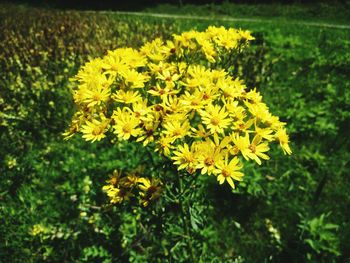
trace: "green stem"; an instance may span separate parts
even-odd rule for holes
[[[185,234],[187,237],[187,241],[190,254],[191,258],[191,262],[193,262],[194,263],[198,261],[195,258],[192,241],[192,237],[190,232],[189,221],[190,216],[188,212],[189,211],[187,206],[185,210],[185,202],[182,200],[184,200],[181,195],[179,198],[179,200],[180,210],[185,232]],[[178,180],[179,192],[182,193],[183,193],[183,181],[180,174],[177,176]]]

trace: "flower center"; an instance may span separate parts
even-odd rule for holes
[[[204,161],[205,165],[208,166],[212,166],[214,163],[214,159],[211,157],[207,157]]]
[[[215,126],[217,126],[220,122],[220,121],[218,117],[213,117],[211,120],[211,124]]]
[[[249,147],[249,148],[252,152],[253,153],[257,152],[256,151],[256,146],[253,144],[252,143]]]
[[[226,179],[226,177],[230,177],[230,173],[226,170],[224,170],[226,169],[222,170],[222,174]]]
[[[130,133],[131,132],[131,128],[129,124],[125,124],[122,129],[124,133]]]
[[[199,105],[199,101],[197,100],[193,100],[191,103],[192,106],[198,106]]]
[[[102,133],[102,129],[100,127],[96,126],[96,128],[95,126],[92,132],[92,134],[96,136],[101,134]]]
[[[101,99],[101,97],[99,93],[94,93],[93,98],[94,101],[100,101]]]

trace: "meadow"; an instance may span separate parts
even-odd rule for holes
[[[349,147],[350,107],[350,29],[343,29],[292,23],[287,20],[277,20],[266,23],[242,21],[194,20],[134,16],[111,13],[48,10],[5,6],[0,12],[0,175],[0,262],[9,262],[347,262],[350,258],[350,209]],[[244,80],[247,85],[260,91],[271,112],[287,123],[293,154],[289,157],[273,147],[270,153],[271,159],[260,166],[253,164],[244,168],[245,178],[234,191],[227,185],[218,185],[212,177],[199,176],[195,183],[184,177],[186,189],[180,197],[171,190],[173,180],[169,180],[169,190],[155,203],[145,208],[136,204],[110,205],[102,187],[114,169],[128,170],[153,163],[152,174],[164,168],[162,160],[133,143],[112,143],[108,140],[90,143],[77,136],[66,142],[61,134],[68,128],[75,109],[72,94],[73,84],[69,81],[86,61],[119,47],[139,47],[145,42],[158,37],[167,39],[173,34],[192,29],[203,30],[210,25],[240,28],[250,30],[255,38],[247,50],[232,61],[231,73]]]

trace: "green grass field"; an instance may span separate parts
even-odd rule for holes
[[[221,4],[211,4],[199,5],[183,4],[182,6],[178,6],[167,4],[161,4],[143,9],[147,12],[175,14],[210,17],[217,18],[227,17],[270,20],[289,23],[297,22],[314,22],[338,24],[349,24],[349,17],[350,13],[348,4],[340,4],[339,2],[329,3],[297,4],[236,4],[228,1]]]
[[[5,6],[0,13],[0,162],[0,261],[7,262],[191,262],[194,257],[197,262],[345,262],[350,259],[349,190],[350,185],[349,170],[350,84],[350,30],[299,24],[299,15],[276,8],[276,18],[267,22],[251,21],[220,21],[215,19],[219,14],[230,15],[238,13],[245,17],[266,18],[269,11],[264,11],[264,16],[259,16],[260,6],[233,10],[225,7],[203,7],[195,11],[196,16],[214,13],[213,20],[175,19],[92,12],[43,10],[27,7]],[[114,144],[107,141],[91,144],[77,137],[65,142],[61,134],[68,127],[74,108],[69,80],[89,58],[101,56],[108,50],[124,46],[139,47],[144,42],[157,37],[168,38],[172,34],[191,29],[203,30],[210,25],[240,28],[250,30],[256,39],[245,53],[238,57],[234,64],[234,74],[243,79],[248,86],[259,90],[273,113],[287,123],[293,154],[287,157],[275,148],[271,152],[271,160],[261,166],[253,165],[246,167],[244,181],[233,192],[226,186],[219,186],[212,177],[198,179],[195,194],[185,201],[189,208],[191,247],[188,247],[188,237],[179,221],[182,216],[178,204],[164,199],[146,209],[136,206],[109,206],[107,196],[100,190],[113,170],[134,168],[141,164],[148,165],[150,160],[143,157],[148,153],[132,143]],[[302,21],[347,24],[346,10],[334,20],[335,12],[331,10],[329,16],[324,12],[317,18]],[[186,6],[176,11],[173,7],[165,6],[145,10],[149,12],[182,13],[192,14],[195,8]]]

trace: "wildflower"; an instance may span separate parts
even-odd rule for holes
[[[211,175],[215,169],[215,165],[219,163],[224,157],[225,153],[225,151],[221,151],[220,147],[215,147],[215,144],[211,141],[209,140],[205,142],[200,144],[197,148],[197,161],[198,163],[196,167],[197,169],[201,169],[201,174],[206,174]]]
[[[112,117],[115,121],[115,125],[113,125],[114,132],[118,137],[119,139],[128,140],[131,136],[135,137],[139,135],[141,133],[141,129],[139,128],[140,120],[134,115],[129,111],[125,110],[121,111],[119,107],[118,110],[119,111],[115,111]]]
[[[188,69],[188,77],[184,80],[183,84],[188,87],[190,88],[199,87],[204,87],[209,86],[211,85],[210,72],[209,70],[202,66],[190,66]]]
[[[156,132],[159,124],[159,122],[155,122],[149,121],[151,122],[144,122],[143,125],[142,130],[138,136],[137,140],[135,141],[139,142],[143,142],[143,146],[145,146],[149,144],[151,142],[155,141],[155,136],[159,134]]]
[[[242,181],[243,173],[238,171],[243,167],[239,162],[239,159],[235,156],[229,163],[227,155],[224,160],[222,160],[216,164],[217,169],[214,170],[214,172],[217,176],[217,180],[219,181],[219,184],[223,184],[226,180],[230,185],[234,190],[235,186],[233,180],[240,181]]]
[[[144,83],[149,79],[149,77],[141,73],[140,73],[133,69],[129,70],[128,70],[121,72],[121,74],[124,79],[126,85],[131,88],[142,88],[144,87]]]
[[[238,44],[237,41],[238,39],[238,35],[236,31],[234,30],[228,30],[230,31],[226,31],[219,33],[215,39],[216,44],[220,46],[226,48],[224,49],[230,50],[236,48]]]
[[[102,187],[103,191],[107,193],[107,195],[110,199],[110,203],[114,204],[118,204],[123,202],[125,200],[129,200],[132,195],[132,193],[128,190],[124,188],[118,188],[111,185],[107,185]]]
[[[143,67],[146,65],[147,61],[146,57],[140,52],[132,48],[121,48],[113,51],[113,54],[117,56],[121,56],[125,63],[131,67],[129,68],[136,68]]]
[[[142,98],[139,93],[138,91],[130,90],[118,90],[112,97],[115,101],[120,102],[127,104],[129,104],[137,102],[141,100]]]
[[[168,51],[167,47],[165,47],[163,42],[160,38],[156,38],[156,39],[152,41],[145,44],[141,47],[140,52],[145,55],[152,61],[162,61],[166,59],[170,54]]]
[[[175,139],[183,138],[190,133],[190,125],[188,121],[186,120],[182,122],[178,120],[174,119],[173,121],[169,121],[164,124],[164,126],[165,130],[163,132],[167,137],[172,138],[173,141],[177,140]]]
[[[102,102],[106,102],[109,98],[110,94],[110,90],[107,88],[101,87],[99,87],[93,90],[85,90],[85,92],[83,96],[83,102],[87,103],[87,107],[92,107],[96,105],[100,105]]]
[[[261,162],[260,158],[267,160],[270,158],[263,152],[265,152],[269,150],[268,144],[265,142],[261,142],[261,137],[257,135],[253,139],[252,143],[250,143],[249,136],[246,132],[245,136],[241,136],[237,135],[233,137],[233,141],[238,150],[246,160],[250,159],[255,160],[260,166]]]
[[[175,87],[175,83],[180,77],[180,75],[176,73],[171,72],[169,69],[166,69],[159,73],[158,74],[157,79],[162,80],[166,83],[166,87],[170,89],[174,88]]]
[[[91,121],[86,121],[85,125],[82,126],[81,131],[84,135],[82,137],[88,141],[92,141],[93,142],[97,140],[98,141],[99,141],[106,136],[105,133],[107,131],[109,123],[109,120],[103,117],[101,121],[94,119]]]
[[[242,120],[244,119],[240,119],[234,122],[233,123],[232,129],[240,133],[249,133],[253,131],[249,130],[252,126],[253,125],[255,120],[254,119],[250,119],[247,121]],[[240,118],[239,114],[237,117],[238,118]]]
[[[202,121],[206,126],[212,133],[223,133],[224,129],[228,127],[231,121],[226,117],[228,117],[228,113],[226,111],[224,107],[220,107],[219,105],[215,105],[209,104],[205,109],[200,111],[200,114],[202,118]]]
[[[246,30],[247,31],[242,30],[238,30],[238,32],[237,32],[242,39],[244,41],[248,41],[256,39],[252,36],[250,31]]]
[[[173,86],[172,86],[161,87],[161,85],[157,83],[156,86],[153,87],[149,90],[147,92],[154,96],[162,97],[161,98],[162,100],[167,99],[165,98],[171,95],[174,95],[178,93],[179,93],[179,91],[175,89],[173,89]]]
[[[174,164],[178,165],[178,170],[184,169],[187,168],[192,168],[196,167],[197,163],[197,160],[194,152],[190,150],[189,146],[186,143],[183,145],[178,146],[178,150],[173,152],[174,156],[170,158],[173,160],[174,160]]]
[[[259,158],[266,160],[270,159],[269,156],[264,153],[269,150],[268,143],[266,142],[262,142],[262,137],[261,137],[258,135],[256,135],[253,139],[251,144],[249,146],[250,151],[252,152],[247,155],[250,157],[250,158],[255,160],[259,165],[261,165],[261,161]]]
[[[103,63],[102,67],[105,71],[106,74],[110,74],[115,77],[116,76],[122,72],[128,70],[130,66],[128,65],[120,54],[116,54],[112,51],[108,51],[108,55],[103,59]]]
[[[112,79],[108,79],[105,75],[100,74],[96,74],[96,75],[85,77],[84,82],[80,85],[80,89],[74,93],[74,98],[75,102],[87,104],[87,107],[92,107],[96,105],[99,105],[104,102],[108,100],[110,95],[110,91],[109,87],[112,83]]]
[[[275,136],[276,140],[279,142],[282,149],[284,153],[285,154],[289,154],[289,156],[292,152],[289,145],[289,136],[287,134],[285,129],[283,128],[281,128],[276,131]]]
[[[197,90],[192,94],[187,91],[185,91],[185,93],[181,98],[180,102],[186,109],[191,110],[197,110],[197,111],[203,108],[207,103],[204,99],[203,101],[203,94]]]
[[[178,97],[174,96],[163,97],[163,101],[159,106],[163,108],[164,110],[164,112],[175,115],[176,114],[182,114],[182,120],[186,119],[186,116],[183,115],[185,111],[185,110],[182,104],[181,106],[180,100]]]
[[[171,144],[173,140],[172,138],[164,136],[162,136],[158,139],[155,151],[158,152],[162,153],[163,155],[168,156],[170,155],[170,149],[172,145]]]
[[[202,124],[200,124],[196,127],[198,128],[191,127],[191,131],[192,131],[191,137],[198,138],[208,138],[211,134],[210,132],[206,131],[206,130]]]
[[[135,102],[132,105],[132,112],[136,118],[138,118],[142,121],[146,122],[148,121],[152,121],[153,119],[151,108],[147,106],[148,102],[147,100],[142,100],[142,99]]]
[[[266,128],[262,128],[258,127],[255,123],[255,133],[262,138],[268,140],[268,141],[272,141],[274,138],[273,134],[272,136],[273,131],[272,129],[268,127]]]
[[[121,177],[121,171],[117,170],[114,170],[108,181],[107,179],[107,183],[111,184],[112,186],[117,187],[119,185]]]
[[[159,198],[162,192],[161,183],[159,180],[155,179],[142,178],[138,180],[139,185],[139,189],[141,190],[140,194],[141,198],[140,202],[144,207],[148,206],[150,202]]]

